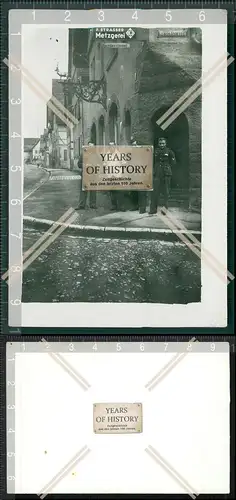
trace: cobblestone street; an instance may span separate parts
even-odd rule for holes
[[[23,273],[23,302],[144,302],[167,303],[187,303],[200,301],[201,282],[200,269],[200,260],[180,241],[173,242],[151,239],[135,239],[130,232],[130,239],[89,237],[62,234],[37,257]],[[52,173],[60,179],[54,181],[49,179],[28,197],[24,204],[24,214],[31,212],[36,217],[46,217],[52,220],[57,220],[67,209],[75,204],[78,195],[80,178],[76,178],[75,172]],[[45,231],[36,227],[30,227],[24,226],[24,253],[43,235]],[[126,212],[122,215],[118,213],[112,215],[113,225],[127,224],[132,226],[138,220],[142,225],[142,216],[133,212]],[[78,214],[79,222],[86,223],[86,218],[98,218],[98,224],[102,225],[102,219],[111,215],[108,206],[98,208],[96,216],[92,210],[86,210]],[[36,167],[26,168],[26,176],[32,178],[32,168],[35,168],[35,179],[37,183],[40,170]],[[151,217],[145,216],[155,228],[158,223],[158,216]],[[32,181],[27,180],[27,186],[33,189]]]
[[[182,244],[157,241],[86,238],[62,235],[29,266],[24,273],[23,288],[23,302],[121,302],[187,303],[200,301],[200,260],[188,249]],[[25,250],[30,247],[35,240],[42,235],[28,229],[25,233]]]

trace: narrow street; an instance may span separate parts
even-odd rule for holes
[[[153,240],[137,240],[132,237],[128,240],[73,236],[62,234],[37,257],[23,273],[23,302],[136,302],[181,303],[198,302],[200,298],[200,260],[184,245],[178,241],[173,243]],[[74,172],[61,172],[57,171],[55,180],[48,180],[24,202],[24,214],[51,220],[56,220],[70,207],[77,207],[80,177]],[[24,252],[32,246],[42,235],[43,231],[36,228],[24,226]],[[31,167],[25,170],[25,186],[33,188],[33,172]],[[109,207],[104,205],[98,209],[103,213],[109,213]],[[38,174],[35,169],[35,185],[39,181]],[[84,211],[82,217],[88,217],[88,212]]]
[[[25,197],[26,199],[39,183],[46,181],[49,177],[49,175],[46,171],[41,168],[37,167],[36,165],[30,164],[25,163],[24,168],[24,199]]]

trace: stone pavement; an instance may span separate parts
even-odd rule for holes
[[[140,237],[146,235],[158,237],[169,235],[174,233],[158,214],[153,215],[149,215],[148,212],[140,215],[138,211],[112,212],[109,193],[98,192],[97,195],[97,209],[93,210],[88,208],[78,211],[78,218],[72,226],[72,230],[75,231],[77,227],[79,233],[84,231],[89,235],[93,234],[98,236],[101,232],[104,233],[104,229],[113,235],[128,233],[136,237],[134,233],[140,233]],[[78,206],[79,196],[79,187],[81,179],[78,172],[65,170],[54,169],[48,170],[49,174],[49,180],[36,190],[24,203],[24,220],[25,224],[37,226],[44,226],[49,225],[58,220],[70,207],[75,208]],[[185,227],[187,231],[180,232],[193,232],[199,240],[200,239],[201,225],[201,219],[200,214],[192,212],[172,206],[169,210],[170,214]]]

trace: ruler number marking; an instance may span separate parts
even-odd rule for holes
[[[15,306],[19,306],[21,303],[22,302],[18,299],[13,300],[13,299],[10,301],[11,305]]]
[[[168,22],[172,21],[172,17],[171,13],[172,11],[171,10],[167,10],[165,16],[166,21]]]
[[[102,22],[103,22],[105,18],[104,11],[103,12],[102,10],[98,12],[98,20]]]
[[[21,99],[20,98],[14,99],[16,98],[11,98],[11,100],[10,101],[12,105],[20,105],[21,103]]]
[[[71,11],[67,10],[65,12],[65,16],[64,21],[67,22],[71,22],[70,15],[71,17]]]
[[[199,16],[199,20],[200,22],[204,22],[206,18],[205,13],[205,11],[200,11]]]

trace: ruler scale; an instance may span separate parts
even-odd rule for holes
[[[131,27],[146,25],[161,25],[169,27],[183,23],[187,25],[198,24],[218,24],[226,22],[221,10],[227,6],[221,2],[178,2],[172,3],[152,2],[134,3],[130,6],[130,2],[120,2],[117,10],[117,2],[93,2],[87,3],[82,1],[80,10],[75,8],[79,4],[67,3],[67,11],[60,8],[61,2],[40,2],[40,9],[37,4],[32,4],[32,8],[25,8],[24,1],[17,4],[19,8],[11,10],[9,18],[9,55],[5,54],[5,63],[9,68],[9,113],[10,130],[9,134],[10,142],[9,146],[10,154],[9,185],[9,276],[9,301],[8,306],[9,320],[12,327],[18,327],[22,325],[22,275],[23,271],[22,250],[23,183],[22,152],[22,114],[21,77],[20,79],[22,59],[22,25],[36,25],[45,24],[53,26],[60,25],[71,26],[78,23],[82,26],[97,26],[122,25]],[[232,8],[233,2],[227,2],[228,8]],[[6,317],[6,303],[3,304]],[[4,206],[5,213],[8,208]]]
[[[67,353],[67,352],[90,353],[115,353],[119,352],[126,353],[162,353],[173,352],[177,353],[192,352],[196,353],[207,352],[227,352],[230,350],[234,353],[234,340],[229,337],[226,341],[225,337],[220,340],[217,336],[209,338],[201,337],[191,337],[187,342],[185,338],[174,338],[165,337],[165,339],[157,341],[154,337],[150,340],[143,337],[141,341],[131,341],[126,337],[121,336],[117,338],[117,342],[114,342],[114,338],[104,337],[104,340],[96,338],[92,341],[86,337],[80,338],[76,337],[71,337],[69,342],[60,337],[58,338],[46,336],[40,339],[24,337],[19,340],[11,342],[8,338],[8,345],[17,352],[31,353],[34,352],[40,353],[55,352]]]
[[[99,22],[102,26],[104,14],[105,25],[121,24],[131,28],[141,24],[162,24],[167,27],[185,23],[190,25],[197,22],[218,24],[222,23],[221,10],[228,10],[228,24],[235,23],[235,0],[224,2],[215,1],[207,2],[196,0],[169,2],[147,0],[142,2],[116,1],[79,1],[65,3],[59,0],[32,2],[32,4],[22,1],[17,2],[12,0],[9,27],[9,52],[6,44],[8,16],[7,6],[3,6],[1,29],[2,46],[1,51],[2,60],[7,60],[3,66],[1,81],[1,182],[3,187],[1,227],[1,245],[4,269],[2,273],[9,269],[11,276],[9,283],[2,283],[2,296],[1,307],[3,314],[0,349],[1,353],[1,381],[0,385],[1,419],[1,445],[7,440],[7,489],[10,494],[15,494],[15,412],[16,354],[51,353],[92,354],[96,357],[99,353],[116,354],[144,354],[208,353],[216,354],[223,353],[235,354],[235,337],[232,328],[232,334],[224,335],[223,330],[203,329],[167,329],[160,334],[154,333],[149,329],[111,329],[102,328],[98,330],[91,328],[86,329],[22,328],[22,267],[23,173],[22,86],[18,64],[22,64],[22,24],[48,24],[54,27],[59,24],[67,23],[93,26]],[[7,224],[9,216],[9,247],[7,250]],[[7,155],[7,140],[9,136],[9,166]],[[9,131],[7,127],[8,104],[9,106]],[[14,279],[13,272],[19,273],[19,279]],[[4,498],[3,483],[0,487]],[[9,88],[6,80],[9,72]],[[8,315],[11,327],[6,326],[8,322]],[[7,312],[7,293],[9,298]],[[11,56],[16,63],[11,63]],[[5,262],[8,254],[9,262]]]

